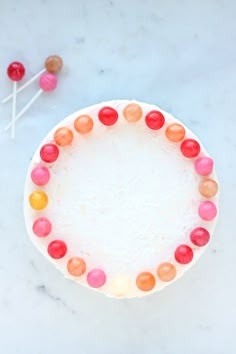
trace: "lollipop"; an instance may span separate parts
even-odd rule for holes
[[[57,86],[57,80],[56,76],[50,73],[45,73],[43,74],[42,74],[39,80],[39,84],[40,88],[39,90],[31,99],[26,105],[17,115],[14,120],[14,122],[15,122],[23,116],[23,115],[32,105],[39,97],[43,92],[49,92],[55,90]],[[6,126],[5,129],[6,130],[7,130],[11,127],[13,123],[12,122]]]
[[[11,132],[11,137],[14,138],[15,136],[15,129],[16,109],[16,98],[17,86],[17,82],[21,80],[24,77],[25,73],[25,68],[22,63],[18,62],[13,62],[8,66],[7,73],[9,77],[13,82],[13,91],[12,98],[13,96],[12,113],[12,119],[10,125],[12,127]]]
[[[16,92],[17,94],[24,90],[27,87],[32,83],[39,77],[44,73],[47,71],[48,72],[54,74],[58,73],[62,68],[63,64],[63,62],[60,56],[54,55],[52,55],[46,58],[44,66],[46,67],[33,76],[33,77],[20,87],[18,88]],[[3,99],[1,103],[5,103],[11,99],[12,99],[13,95],[11,93],[10,95]]]

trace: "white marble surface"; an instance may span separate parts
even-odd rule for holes
[[[11,91],[11,85],[4,72],[9,62],[16,59],[24,62],[28,70],[28,76],[41,69],[45,56],[54,53],[62,54],[66,66],[60,77],[60,85],[55,93],[42,96],[17,127],[17,137],[14,142],[2,130],[10,116],[10,105],[0,106],[0,156],[1,160],[0,187],[1,198],[0,229],[1,258],[0,263],[0,347],[3,354],[79,354],[157,354],[201,353],[234,354],[236,350],[234,338],[236,310],[236,287],[234,283],[236,262],[234,229],[236,189],[234,164],[236,147],[235,135],[236,125],[235,115],[236,63],[235,37],[236,29],[235,17],[236,5],[235,0],[164,1],[116,0],[100,1],[82,0],[54,1],[0,0],[0,92],[3,97]],[[84,106],[114,98],[132,98],[157,104],[181,119],[197,134],[215,159],[221,184],[221,213],[214,239],[199,263],[179,281],[158,294],[139,300],[112,300],[83,288],[66,279],[42,257],[30,242],[26,233],[22,212],[23,186],[27,167],[36,147],[51,127],[70,113]],[[36,83],[18,100],[19,108],[24,104],[37,88]]]

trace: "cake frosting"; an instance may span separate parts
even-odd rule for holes
[[[24,196],[24,210],[26,227],[31,240],[42,254],[65,276],[85,286],[109,296],[130,298],[143,296],[157,291],[181,277],[199,258],[204,251],[214,230],[217,218],[218,200],[218,184],[212,161],[197,137],[181,122],[155,105],[127,100],[115,100],[88,107],[71,114],[59,123],[44,139],[35,153],[30,164],[26,180]],[[47,150],[51,154],[47,161]]]

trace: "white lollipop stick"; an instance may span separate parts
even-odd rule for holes
[[[44,73],[40,78],[39,83],[40,89],[31,99],[26,105],[17,115],[14,120],[14,122],[15,122],[20,119],[23,115],[32,105],[44,91],[47,92],[55,90],[55,89],[57,85],[57,79],[55,75],[48,73]],[[6,131],[13,126],[13,122],[10,122],[5,128],[5,132]]]
[[[25,69],[22,63],[18,62],[12,62],[8,67],[7,72],[8,76],[13,82],[13,97],[12,112],[11,125],[12,127],[11,132],[11,136],[13,140],[15,136],[15,128],[16,108],[16,96],[17,86],[17,82],[21,80],[25,74]]]
[[[14,139],[15,137],[15,129],[16,113],[16,97],[17,83],[15,80],[13,83],[13,96],[12,113],[11,126],[11,138]]]
[[[45,72],[46,72],[46,69],[44,69],[42,70],[31,78],[31,79],[24,84],[20,87],[18,88],[16,92],[17,94],[24,90],[26,88],[32,83]],[[3,99],[1,103],[5,103],[9,101],[9,100],[13,98],[13,94],[10,94],[10,95]]]
[[[41,94],[42,94],[43,90],[39,90],[31,99],[26,105],[16,116],[14,120],[14,122],[17,122],[23,115],[31,106],[37,99]],[[8,129],[13,128],[14,125],[12,120],[5,128],[5,131],[10,130]]]
[[[17,90],[17,94],[21,92],[37,79],[39,77],[44,73],[47,71],[50,73],[54,74],[58,73],[61,69],[63,65],[63,61],[62,61],[61,57],[60,57],[56,55],[50,55],[45,61],[45,68],[40,71],[40,72],[36,74],[28,81],[19,88]],[[10,94],[2,100],[2,103],[5,103],[12,99],[13,95],[11,94]]]

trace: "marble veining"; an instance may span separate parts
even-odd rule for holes
[[[18,124],[15,142],[2,130],[10,118],[10,104],[0,105],[0,152],[1,162],[0,185],[1,204],[0,215],[0,242],[1,248],[0,271],[0,345],[5,354],[63,354],[68,352],[72,354],[178,354],[182,353],[207,354],[211,351],[217,354],[234,354],[236,350],[234,337],[236,312],[236,289],[233,272],[236,266],[234,229],[236,189],[234,156],[236,151],[235,138],[236,122],[235,118],[236,60],[235,37],[236,25],[235,20],[236,2],[232,0],[166,1],[142,0],[103,0],[99,1],[71,0],[60,2],[53,0],[18,1],[10,0],[6,2],[0,2],[0,93],[3,98],[11,92],[12,86],[4,72],[10,61],[17,60],[24,62],[27,72],[25,79],[42,69],[44,59],[50,54],[61,54],[66,64],[59,78],[58,89],[53,93],[43,95]],[[141,299],[119,301],[107,298],[83,288],[64,278],[38,253],[29,240],[25,229],[22,210],[23,189],[27,167],[36,148],[42,139],[54,125],[69,114],[83,107],[117,98],[134,99],[156,104],[180,119],[196,133],[215,160],[221,188],[221,205],[219,221],[214,237],[208,249],[197,265],[180,280],[158,294]],[[21,108],[38,89],[37,82],[19,96],[17,110]]]

